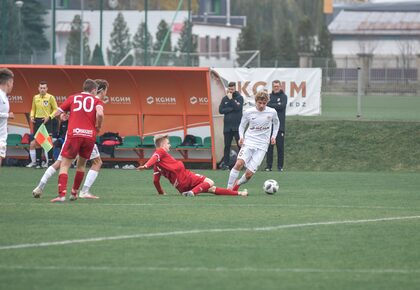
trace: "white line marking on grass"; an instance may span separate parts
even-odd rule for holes
[[[0,269],[7,270],[27,270],[34,271],[32,270],[47,271],[53,270],[62,271],[86,271],[109,272],[129,272],[160,271],[194,272],[254,272],[293,273],[350,273],[373,274],[416,274],[420,273],[420,269],[329,269],[307,268],[264,268],[246,267],[238,268],[216,267],[212,268],[206,267],[120,267],[98,266],[30,266],[8,265],[0,265]]]
[[[101,203],[88,201],[86,202],[81,202],[76,205],[80,206],[86,205],[93,206],[122,206],[133,207],[140,206],[138,207],[155,206],[168,206],[173,207],[178,206],[182,206],[186,207],[191,206],[198,207],[196,206],[223,207],[261,207],[274,208],[278,207],[283,208],[333,208],[364,209],[373,209],[396,210],[420,210],[420,208],[412,207],[399,207],[377,206],[369,206],[347,205],[330,205],[302,204],[225,204],[203,203],[136,203]],[[37,206],[57,206],[56,204],[34,203],[0,203],[0,206],[23,206],[27,207],[28,205]]]
[[[144,233],[138,234],[102,237],[81,239],[46,242],[27,244],[8,245],[0,246],[0,250],[5,250],[29,248],[45,247],[70,244],[87,243],[95,242],[119,240],[132,239],[145,238],[160,237],[173,236],[194,234],[209,233],[237,232],[254,231],[271,231],[284,229],[327,225],[350,224],[354,224],[389,221],[415,219],[419,219],[420,216],[403,216],[399,217],[394,217],[370,219],[354,220],[332,221],[307,223],[283,225],[262,227],[240,228],[212,229],[205,229],[189,230],[154,233]]]

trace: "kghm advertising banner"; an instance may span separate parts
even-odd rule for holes
[[[321,94],[322,72],[321,68],[213,68],[211,82],[220,82],[220,84],[212,84],[212,99],[215,103],[220,102],[226,92],[219,89],[218,92],[213,91],[214,86],[223,89],[227,89],[227,83],[232,81],[237,83],[237,90],[245,99],[244,109],[254,105],[254,97],[257,92],[264,89],[271,93],[272,89],[272,81],[279,80],[284,92],[288,97],[288,102],[286,112],[287,115],[293,115],[312,116],[321,114]]]

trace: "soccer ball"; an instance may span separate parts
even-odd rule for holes
[[[277,192],[279,188],[279,185],[277,181],[272,179],[269,179],[265,181],[263,187],[264,192],[271,195]]]

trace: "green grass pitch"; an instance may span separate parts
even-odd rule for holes
[[[44,170],[2,167],[0,174],[0,289],[256,289],[418,289],[420,282],[420,181],[418,173],[365,172],[257,172],[256,177],[244,186],[250,190],[250,197],[219,197],[208,194],[191,198],[182,197],[165,181],[162,186],[169,192],[167,196],[156,196],[151,171],[120,170],[108,169],[102,170],[92,190],[100,199],[52,204],[48,201],[55,196],[57,179],[53,177],[41,199],[32,199],[31,192]],[[280,191],[272,196],[262,193],[262,183],[270,177],[279,181]],[[214,179],[219,186],[226,186],[228,171],[196,171]],[[69,179],[71,184],[74,170]]]

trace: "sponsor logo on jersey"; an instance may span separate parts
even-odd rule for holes
[[[23,103],[23,96],[15,96],[11,95],[13,96],[8,96],[9,102],[10,103]]]
[[[92,137],[93,135],[93,130],[84,129],[78,128],[74,128],[73,131],[73,136],[81,136]]]
[[[150,96],[146,98],[146,100],[147,104],[152,105],[150,104],[163,105],[176,105],[176,98],[174,97],[155,96]]]

